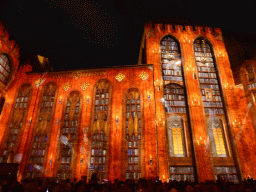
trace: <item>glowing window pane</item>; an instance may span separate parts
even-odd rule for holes
[[[214,128],[213,130],[214,140],[215,142],[217,155],[226,155],[226,152],[224,142],[223,136],[221,128]]]
[[[181,128],[172,128],[173,143],[174,153],[175,154],[181,154],[182,156],[183,152],[183,145],[182,141]]]

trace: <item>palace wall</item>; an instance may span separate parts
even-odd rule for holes
[[[256,178],[255,155],[256,138],[255,131],[255,106],[254,79],[248,80],[254,75],[255,67],[255,62],[248,62],[241,68],[240,72],[244,90],[235,86],[229,60],[222,37],[220,28],[198,27],[175,25],[146,23],[142,41],[138,65],[67,71],[52,71],[40,73],[32,72],[32,65],[19,65],[19,51],[14,41],[9,41],[9,35],[0,26],[0,52],[9,55],[11,69],[10,78],[6,84],[0,83],[0,94],[5,100],[0,118],[0,157],[3,153],[13,119],[13,115],[23,114],[18,121],[20,125],[20,135],[15,142],[15,148],[7,152],[8,161],[19,163],[18,181],[26,177],[33,140],[38,128],[37,124],[39,120],[40,105],[44,86],[51,82],[57,85],[54,108],[49,124],[50,130],[47,134],[47,150],[41,172],[43,177],[56,177],[57,167],[60,163],[60,131],[64,124],[64,115],[67,99],[72,91],[77,91],[81,95],[82,101],[80,107],[81,112],[78,126],[76,144],[80,150],[76,150],[76,161],[73,167],[72,179],[90,175],[90,159],[93,128],[94,124],[93,118],[96,85],[102,80],[109,82],[110,100],[110,108],[107,127],[108,139],[106,170],[106,178],[112,181],[116,179],[125,180],[126,166],[128,162],[127,157],[127,148],[125,147],[126,111],[125,97],[130,88],[135,88],[140,94],[140,103],[142,115],[142,133],[140,143],[140,164],[141,176],[147,179],[159,177],[162,181],[166,181],[170,176],[170,167],[194,167],[198,182],[216,179],[215,167],[235,167],[239,178],[243,179],[249,176]],[[208,126],[210,114],[205,111],[203,96],[200,89],[199,74],[194,52],[193,43],[198,37],[204,38],[211,44],[216,66],[222,99],[224,104],[224,113],[215,115],[223,122],[224,130],[223,134],[227,143],[227,157],[214,157],[209,143]],[[171,157],[167,130],[169,125],[169,119],[180,114],[167,112],[162,101],[165,95],[164,89],[166,85],[175,83],[185,89],[187,112],[179,116],[184,120],[187,155],[183,157]],[[183,82],[167,81],[163,79],[161,57],[160,41],[167,35],[172,36],[179,44],[181,53]],[[19,91],[25,83],[31,90],[26,113],[17,112],[15,105]],[[253,74],[249,74],[246,66],[252,66]],[[14,160],[17,155],[21,155],[21,161]]]

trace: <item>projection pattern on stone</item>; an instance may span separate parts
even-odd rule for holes
[[[246,122],[249,112],[250,109],[252,105],[251,101],[250,103],[248,103],[247,107],[247,111],[245,117],[242,122],[242,127],[241,125],[240,130],[237,136],[236,137],[238,140],[241,136],[242,131],[243,133],[244,126]]]
[[[66,146],[72,147],[72,145],[68,142],[68,138],[66,136],[62,135],[61,138],[61,143],[65,144],[63,145],[68,145]]]
[[[34,168],[40,171],[42,171],[42,167],[38,165],[36,165],[35,163]]]
[[[83,146],[81,146],[80,149],[81,154],[85,154],[86,152],[85,147]]]
[[[15,156],[14,161],[16,163],[20,163],[22,159],[22,154],[19,153]]]

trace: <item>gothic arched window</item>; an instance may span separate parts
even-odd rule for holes
[[[172,81],[183,81],[183,77],[181,59],[180,48],[178,43],[173,37],[169,36],[165,36],[161,41],[160,45],[161,51],[162,70],[163,80]]]
[[[15,156],[17,153],[21,139],[23,130],[22,128],[25,122],[24,121],[26,118],[31,96],[32,88],[33,87],[29,84],[23,84],[19,90],[15,101],[14,103],[14,107],[9,125],[9,128],[7,128],[5,134],[4,138],[6,138],[7,139],[2,142],[6,143],[3,146],[2,150],[2,154],[0,158],[0,163],[7,162],[9,154],[14,153]],[[13,159],[9,158],[8,162],[13,163]]]
[[[5,84],[6,84],[11,70],[10,67],[9,60],[7,56],[8,55],[2,54],[0,54],[0,81],[4,83]]]
[[[125,118],[125,132],[127,143],[127,151],[126,158],[128,163],[126,167],[126,171],[125,176],[126,179],[137,179],[141,178],[141,165],[140,167],[141,161],[140,143],[141,137],[142,122],[141,103],[141,97],[139,92],[138,89],[132,88],[130,89],[129,89],[126,95],[126,101],[125,105],[126,109]]]
[[[207,39],[203,37],[198,37],[194,42],[194,47],[195,59],[197,67],[200,86],[203,99],[203,103],[205,114],[210,116],[207,123],[208,131],[208,135],[210,139],[210,144],[208,141],[206,146],[211,145],[211,149],[213,157],[228,157],[228,153],[227,148],[228,143],[224,136],[224,122],[220,118],[224,119],[226,118],[223,107],[224,107],[223,100],[223,96],[220,87],[220,82],[218,76],[217,68],[213,50],[211,45]],[[223,172],[220,174],[225,174],[225,168],[219,170],[215,169],[215,174],[219,174],[222,170]]]
[[[56,83],[51,82],[49,83],[48,83],[43,87],[39,106],[39,113],[37,121],[35,125],[34,130],[29,159],[28,158],[29,164],[28,162],[29,165],[27,173],[27,178],[41,177],[41,174],[44,167],[44,161],[48,147],[48,143],[51,131],[53,115],[54,115],[54,111],[56,99],[57,91],[57,87]]]
[[[195,178],[194,171],[194,167],[187,163],[183,163],[187,161],[184,158],[182,164],[178,164],[171,161],[171,159],[187,157],[185,158],[193,160],[189,152],[192,151],[190,146],[191,146],[190,136],[187,122],[188,122],[187,107],[186,94],[185,89],[183,86],[176,84],[167,84],[164,88],[164,102],[166,111],[167,123],[167,134],[169,150],[168,152],[169,156],[170,164],[169,162],[170,178],[172,180],[185,180],[190,179],[192,182]]]
[[[97,173],[97,177],[102,179],[106,178],[106,167],[107,163],[108,145],[108,128],[110,112],[110,102],[111,98],[110,93],[110,83],[106,80],[102,80],[97,83],[96,88],[94,106],[94,113],[91,134],[92,134],[91,145],[90,168],[91,173]]]
[[[76,154],[78,142],[78,135],[80,126],[81,112],[82,99],[81,94],[77,91],[73,91],[68,95],[66,105],[64,109],[63,120],[63,124],[60,131],[60,148],[59,161],[59,165],[57,173],[57,178],[61,179],[65,179],[69,178],[69,180],[72,176],[72,174],[75,174],[76,162],[77,152]]]
[[[174,115],[169,118],[167,125],[168,134],[169,142],[169,153],[171,157],[186,157],[185,141],[184,134],[184,126],[182,118],[180,116]]]
[[[208,125],[208,130],[211,143],[212,151],[214,157],[227,157],[227,149],[224,134],[223,125],[221,119],[217,117],[210,117],[208,120],[207,127]]]
[[[217,114],[222,114],[224,113],[221,93],[220,90],[220,86],[216,69],[216,63],[215,65],[214,55],[210,45],[206,39],[205,41],[205,39],[201,37],[196,39],[194,43],[195,59],[197,66],[200,85],[201,90],[203,98],[203,102],[205,110],[206,113]]]

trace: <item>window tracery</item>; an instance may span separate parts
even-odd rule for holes
[[[0,54],[0,81],[5,84],[6,84],[9,77],[10,71],[11,71],[10,66],[9,60],[6,54]]]
[[[55,106],[55,100],[57,90],[57,86],[56,84],[51,82],[51,83],[46,84],[43,88],[43,90],[41,96],[41,100],[39,106],[39,114],[37,122],[34,131],[31,149],[29,159],[29,165],[27,173],[27,178],[41,177],[43,175],[41,175],[44,165],[44,161],[48,146],[47,146],[49,139],[51,131],[52,123],[53,113]]]
[[[125,120],[126,118],[125,131],[127,143],[127,149],[128,147],[126,159],[127,158],[128,163],[125,175],[126,180],[127,179],[137,179],[141,178],[141,168],[140,164],[141,160],[140,144],[141,136],[142,122],[141,105],[140,94],[138,90],[134,88],[131,88],[128,92],[126,96],[126,106],[125,104],[126,109]]]
[[[9,163],[13,163],[13,158],[8,158],[9,154],[13,153],[16,154],[19,146],[22,134],[23,129],[22,128],[24,124],[24,120],[26,119],[27,114],[27,110],[30,103],[30,99],[32,91],[32,86],[29,84],[23,84],[19,90],[16,99],[14,103],[14,107],[9,125],[8,124],[9,128],[5,131],[7,131],[5,134],[7,139],[2,150],[2,154],[0,158],[0,163],[7,163],[7,159]]]
[[[72,91],[69,95],[67,99],[65,110],[63,115],[63,119],[64,121],[60,131],[60,145],[59,164],[57,174],[57,178],[60,179],[65,179],[69,178],[70,179],[75,172],[76,160],[76,155],[75,151],[77,151],[78,137],[80,123],[81,113],[81,107],[82,103],[81,94],[77,91]]]
[[[198,71],[199,80],[203,101],[204,109],[206,114],[208,113],[210,117],[208,120],[207,125],[208,129],[208,133],[210,140],[212,152],[213,157],[228,157],[227,144],[228,144],[224,136],[223,122],[220,118],[215,115],[225,118],[223,98],[220,88],[220,83],[218,78],[218,74],[215,61],[214,54],[212,47],[208,41],[205,38],[201,37],[195,40],[194,45],[195,60],[197,65]],[[250,75],[249,76],[253,77],[254,73],[249,70]]]
[[[171,157],[185,157],[186,155],[185,144],[184,131],[184,127],[182,118],[180,116],[174,115],[175,116],[171,116],[168,121],[168,129],[169,147],[169,153]]]
[[[223,107],[222,96],[221,96],[219,80],[218,81],[216,66],[214,58],[214,55],[211,46],[208,42],[208,41],[201,37],[195,40],[194,45],[195,60],[197,65],[200,86],[203,99],[203,103],[205,110],[206,113],[217,114],[223,114],[224,112]]]
[[[209,134],[211,141],[211,145],[214,158],[215,157],[227,157],[226,143],[225,140],[223,127],[221,119],[217,117],[212,117],[208,119],[208,126]]]
[[[90,157],[90,173],[97,173],[97,177],[102,179],[107,177],[106,176],[106,172],[107,158],[108,150],[107,146],[108,140],[108,125],[110,106],[110,84],[109,82],[105,80],[101,80],[96,87],[95,97],[94,108],[94,116],[92,130],[91,156]]]
[[[163,80],[172,81],[183,81],[183,75],[182,70],[181,57],[180,48],[178,43],[173,37],[169,36],[165,36],[161,41],[160,45],[161,51],[162,70]]]

